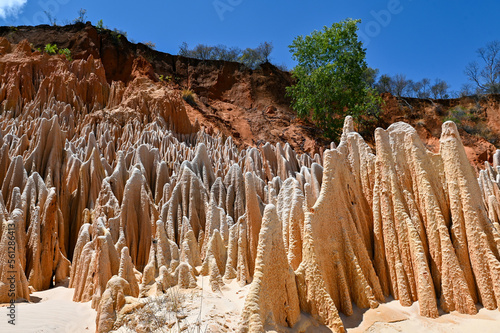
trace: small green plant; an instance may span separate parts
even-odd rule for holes
[[[195,107],[196,103],[194,99],[194,92],[189,89],[184,89],[182,93],[182,98],[189,104]]]
[[[120,37],[122,36],[127,37],[127,32],[120,30],[116,28],[115,29],[114,27],[113,32],[116,34]]]
[[[45,45],[44,52],[50,55],[61,54],[65,56],[68,61],[72,61],[71,51],[67,48],[61,49],[58,48],[57,44],[50,44],[50,43]],[[43,51],[39,48],[38,47],[37,51],[41,52]]]
[[[159,77],[158,77],[161,82],[171,82],[172,78],[171,76],[167,75],[159,75]]]
[[[123,31],[119,30],[115,28],[114,29],[110,31],[110,34],[113,39],[116,45],[117,44],[121,44],[122,42],[121,38],[122,36],[127,37],[127,33]]]
[[[449,109],[448,114],[449,115],[444,118],[444,121],[452,121],[456,123],[457,125],[461,124],[463,120],[465,120],[467,114],[466,109],[461,106],[458,106],[453,108]]]
[[[71,52],[68,48],[63,48],[65,49],[60,49],[58,52],[60,53],[58,54],[62,54],[66,57],[67,61],[72,61]]]
[[[44,50],[46,53],[52,55],[57,53],[58,52],[58,48],[56,44],[52,44],[48,43],[50,44],[46,44]]]
[[[96,29],[99,31],[104,29],[103,20],[101,19],[97,22],[96,27]]]
[[[98,34],[99,32],[99,34],[108,29],[108,27],[105,27],[103,21],[102,23],[102,19],[100,19],[97,23],[95,27],[97,31]]]

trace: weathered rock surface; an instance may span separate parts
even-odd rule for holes
[[[245,302],[245,307],[242,314],[241,332],[256,332],[271,329],[278,330],[282,327],[293,327],[298,320],[300,313],[299,302],[294,272],[288,263],[287,257],[282,237],[281,225],[274,205],[270,204],[265,208],[259,240],[253,280]]]
[[[242,317],[242,331],[285,330],[297,324],[303,312],[334,331],[345,330],[339,314],[351,315],[354,308],[375,308],[390,295],[407,307],[418,300],[421,316],[438,317],[439,310],[475,314],[477,302],[488,309],[497,309],[500,299],[500,169],[498,156],[476,177],[454,123],[443,123],[439,154],[428,151],[415,129],[401,122],[375,131],[375,150],[371,149],[355,130],[351,118],[346,118],[341,143],[313,157],[295,152],[289,144],[262,144],[255,148],[240,150],[230,137],[206,134],[190,122],[182,99],[176,91],[154,80],[146,60],[135,60],[130,78],[109,83],[102,62],[91,55],[69,63],[64,57],[33,52],[26,42],[13,45],[0,37],[0,243],[0,302],[29,298],[30,290],[44,290],[68,281],[77,302],[91,301],[98,314],[98,332],[113,328],[126,296],[136,298],[165,293],[172,287],[197,288],[197,275],[209,276],[211,290],[223,293],[226,284],[235,279],[240,285],[251,284]],[[8,295],[13,283],[15,295]]]
[[[125,297],[131,294],[130,286],[126,280],[117,276],[113,276],[108,282],[97,311],[96,326],[96,332],[108,332],[112,330],[115,322],[120,311],[124,306],[126,302]]]

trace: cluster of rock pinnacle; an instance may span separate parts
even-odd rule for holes
[[[500,297],[500,155],[477,176],[468,161],[454,122],[443,123],[439,154],[428,151],[413,128],[403,122],[375,131],[376,154],[353,128],[352,119],[346,118],[341,143],[313,157],[296,154],[288,145],[268,144],[241,150],[228,138],[207,135],[190,123],[179,94],[140,75],[126,85],[122,82],[107,83],[100,59],[76,60],[70,63],[61,56],[33,53],[27,41],[14,46],[0,37],[0,302],[9,302],[9,230],[15,230],[16,299],[29,299],[30,292],[44,290],[69,279],[76,303],[90,301],[97,312],[97,330],[104,333],[114,328],[128,296],[138,298],[167,291],[169,287],[195,288],[197,275],[208,276],[213,292],[235,279],[242,285],[250,284],[240,324],[241,332],[282,331],[297,324],[302,312],[338,333],[345,330],[339,314],[352,315],[354,304],[359,308],[375,308],[389,295],[407,307],[417,300],[422,316],[438,317],[438,310],[475,314],[477,302],[488,309],[498,308]]]

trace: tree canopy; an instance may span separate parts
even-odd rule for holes
[[[351,115],[358,123],[362,115],[378,112],[379,97],[369,85],[367,78],[366,52],[358,38],[357,33],[359,20],[346,19],[329,27],[325,26],[322,31],[314,31],[309,35],[296,37],[289,47],[293,57],[299,64],[293,69],[293,75],[296,80],[296,84],[286,89],[292,100],[292,106],[299,116],[305,118],[310,117],[324,132],[326,137],[336,139],[341,132],[344,116]],[[369,78],[374,73],[368,73]]]

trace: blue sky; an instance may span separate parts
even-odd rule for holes
[[[476,59],[476,50],[490,41],[500,38],[500,2],[496,0],[487,0],[475,2],[462,0],[444,1],[418,0],[341,0],[318,1],[250,0],[136,1],[124,0],[118,5],[106,1],[46,0],[0,0],[0,25],[18,25],[48,23],[43,10],[49,10],[59,23],[76,18],[79,8],[87,9],[87,19],[95,24],[100,18],[108,28],[117,28],[127,32],[129,38],[137,42],[152,41],[160,51],[176,54],[181,43],[185,41],[192,46],[198,43],[246,47],[254,47],[263,41],[271,41],[275,47],[271,59],[277,64],[286,64],[290,69],[295,65],[287,48],[295,36],[307,34],[314,30],[349,17],[363,19],[360,28],[360,37],[365,43],[368,65],[391,75],[402,73],[416,81],[424,77],[445,79],[450,85],[452,90],[458,90],[467,80],[463,72],[468,62]]]

